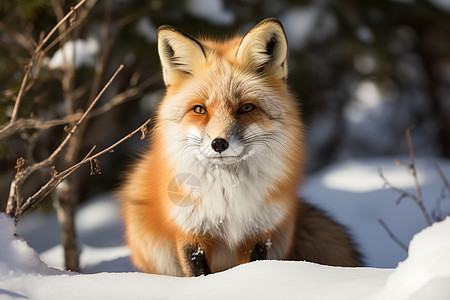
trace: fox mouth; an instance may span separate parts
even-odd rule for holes
[[[240,161],[240,157],[238,156],[220,156],[216,157],[208,157],[207,159],[211,161],[214,164],[232,164],[237,162]]]
[[[210,163],[214,165],[229,165],[241,162],[245,160],[249,157],[254,155],[254,151],[249,151],[239,155],[228,155],[212,156],[200,155],[199,157],[200,161],[206,162]]]

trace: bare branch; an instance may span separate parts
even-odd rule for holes
[[[402,199],[406,198],[410,199],[417,204],[423,215],[428,225],[432,224],[430,216],[423,203],[421,188],[418,178],[415,162],[414,152],[413,148],[411,135],[410,131],[415,127],[411,125],[406,131],[406,136],[408,144],[409,149],[410,163],[405,163],[398,160],[394,160],[394,164],[407,166],[413,178],[415,187],[416,194],[415,195],[399,188],[390,183],[387,179],[383,174],[381,168],[379,168],[379,175],[382,179],[384,181],[384,185],[392,189],[400,194],[400,195],[396,202],[398,205]]]
[[[7,204],[7,213],[11,215],[14,213],[14,203],[20,203],[20,198],[16,189],[21,186],[28,177],[32,173],[51,164],[59,153],[60,153],[65,146],[76,131],[80,124],[85,120],[87,116],[106,90],[110,85],[117,75],[123,68],[121,64],[114,74],[108,82],[103,88],[97,96],[91,103],[88,108],[84,113],[78,120],[74,126],[69,130],[67,135],[65,138],[49,157],[38,163],[28,166],[15,177],[11,185],[10,192]],[[46,191],[46,186],[41,188]],[[50,189],[45,193],[47,194],[51,189]]]
[[[42,48],[48,41],[51,37],[61,25],[75,13],[77,9],[81,7],[87,0],[82,0],[74,7],[72,7],[70,11],[56,24],[46,36],[39,44],[35,51],[35,53],[39,52]]]
[[[76,131],[77,127],[81,124],[101,97],[106,90],[118,74],[123,68],[125,66],[121,65],[119,67],[110,79],[98,94],[96,98],[92,101],[88,108],[82,116],[76,123],[75,126],[69,131],[73,134]]]
[[[435,167],[440,177],[443,182],[446,189],[450,192],[450,185],[442,170],[439,166],[435,160],[434,164],[434,168]]]
[[[421,187],[419,183],[417,172],[415,165],[414,149],[413,148],[411,135],[410,131],[414,128],[414,124],[406,130],[406,138],[407,138],[410,155],[410,170],[412,174],[414,180],[416,192],[416,201],[424,216],[429,226],[430,225],[432,224],[431,219],[424,205],[423,204],[423,198],[422,196]]]
[[[449,215],[449,212],[443,212],[442,206],[441,203],[443,201],[447,198],[450,193],[450,186],[448,181],[445,175],[435,160],[434,162],[434,166],[442,181],[443,182],[443,186],[440,191],[440,195],[438,199],[437,198],[436,206],[433,210],[432,215],[434,219],[440,221],[444,219],[445,217]]]
[[[85,15],[84,19],[83,17],[76,21],[70,24],[70,26],[56,38],[46,47],[42,50],[41,51],[41,55],[43,56],[58,43],[69,35],[78,25],[84,21]]]
[[[13,123],[9,123],[0,128],[0,139],[4,139],[11,136],[24,129],[28,129],[45,130],[57,126],[73,123],[81,117],[82,113],[78,112],[77,113],[71,114],[59,119],[44,121],[37,119],[27,119],[19,118]],[[136,86],[129,88],[122,92],[116,95],[110,100],[101,106],[92,110],[90,114],[86,118],[88,119],[99,116],[122,104],[141,96],[144,90],[159,81],[159,76],[152,76]]]
[[[83,165],[89,162],[90,163],[95,160],[100,156],[106,153],[111,152],[120,144],[126,140],[130,138],[140,131],[144,130],[148,125],[151,120],[149,118],[146,122],[129,134],[112,145],[105,149],[91,156],[92,153],[95,148],[95,146],[91,149],[87,155],[78,163],[72,166],[61,172],[57,173],[37,192],[33,196],[29,197],[21,207],[16,212],[15,217],[16,223],[21,218],[27,213],[37,206],[48,194],[51,191],[60,183]]]
[[[159,81],[160,76],[153,76],[144,81],[140,84],[138,86],[129,88],[113,97],[112,99],[103,105],[91,112],[91,117],[97,116],[103,114],[117,106],[135,98],[141,96],[143,91],[150,86]]]
[[[405,252],[408,252],[408,247],[392,232],[388,226],[382,219],[378,219],[378,221],[380,224],[388,234],[392,240],[398,244]]]
[[[384,175],[381,168],[379,168],[378,171],[380,177],[384,182],[384,186],[388,187],[393,190],[400,194],[399,198],[397,199],[396,204],[399,204],[402,199],[407,198],[408,198],[417,203],[417,199],[415,195],[412,194],[393,185]]]
[[[109,54],[110,50],[109,44],[110,44],[109,37],[110,39],[110,26],[112,10],[112,0],[107,0],[105,4],[104,20],[101,29],[101,45],[103,45],[98,59],[95,66],[95,74],[92,83],[90,97],[91,100],[96,94],[100,86],[102,78]]]
[[[29,76],[32,69],[32,65],[30,61],[30,64],[25,67],[25,74],[22,80],[21,84],[15,103],[11,117],[10,123],[14,123],[17,118],[18,112],[20,105],[23,93],[24,93],[25,87]]]
[[[27,82],[36,60],[40,60],[41,54],[42,56],[41,50],[48,41],[60,26],[70,17],[74,14],[76,10],[84,4],[88,0],[81,0],[77,5],[70,10],[70,12],[65,15],[50,31],[44,38],[42,38],[35,50],[28,64],[25,68],[25,74],[22,81],[19,91],[14,104],[13,111],[11,116],[10,123],[14,123],[16,121],[22,98],[24,94],[25,88],[29,89],[30,86],[27,87]]]

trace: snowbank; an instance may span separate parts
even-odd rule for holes
[[[102,273],[90,275],[83,275],[70,272],[64,272],[49,268],[39,260],[37,253],[22,240],[14,235],[13,221],[4,214],[0,214],[0,284],[0,299],[21,299],[25,298],[50,300],[55,299],[130,299],[213,299],[334,299],[447,299],[450,295],[450,244],[450,218],[426,229],[415,237],[410,246],[410,256],[397,269],[351,268],[329,267],[305,262],[262,261],[246,264],[217,274],[195,278],[180,278],[139,273]]]
[[[367,264],[373,268],[338,268],[303,262],[263,261],[242,265],[224,272],[197,278],[178,278],[139,273],[130,265],[129,250],[123,247],[121,219],[117,204],[110,196],[93,199],[78,210],[76,217],[78,237],[82,245],[81,265],[85,275],[61,271],[47,266],[62,268],[63,255],[59,241],[58,223],[54,214],[31,214],[19,222],[18,232],[37,251],[39,255],[23,240],[14,235],[15,229],[11,220],[0,213],[0,299],[158,299],[335,299],[362,299],[373,300],[390,299],[426,300],[450,299],[450,218],[421,231],[426,225],[423,217],[415,204],[405,198],[400,205],[394,204],[399,195],[394,191],[382,188],[383,183],[378,174],[378,167],[382,168],[384,175],[395,185],[409,192],[414,192],[414,183],[409,173],[404,167],[394,165],[391,158],[380,159],[350,160],[336,164],[311,177],[298,192],[308,201],[322,207],[330,214],[351,229],[366,258]],[[433,166],[434,159],[415,159],[425,204],[430,212],[435,209],[442,190],[442,182]],[[383,219],[400,239],[407,245],[411,239],[409,255],[394,243],[378,222],[379,217]],[[446,160],[437,160],[447,178],[450,178],[450,162]],[[450,207],[448,197],[438,203],[444,213],[449,213]]]
[[[389,277],[382,295],[384,294],[384,299],[411,299],[410,296],[414,299],[450,299],[450,216],[444,221],[433,225],[414,237],[410,244],[409,255],[405,262],[400,263],[396,269]]]

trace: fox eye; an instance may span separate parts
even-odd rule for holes
[[[197,105],[195,107],[194,105],[193,111],[198,114],[207,114],[207,112],[206,108],[202,107],[204,106]]]
[[[243,105],[239,108],[238,113],[244,114],[242,113],[247,113],[255,109],[257,107],[251,103],[247,103]]]

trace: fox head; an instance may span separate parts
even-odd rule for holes
[[[299,164],[303,152],[301,124],[296,107],[296,102],[289,92],[286,85],[287,71],[287,42],[282,24],[276,19],[265,19],[243,36],[239,36],[225,41],[204,40],[196,39],[170,26],[161,26],[158,31],[158,48],[167,93],[159,109],[157,127],[167,158],[179,172],[190,171],[194,168],[205,170],[212,167],[237,172],[244,170],[253,177],[266,173],[275,176],[285,174],[287,169],[294,169]]]

